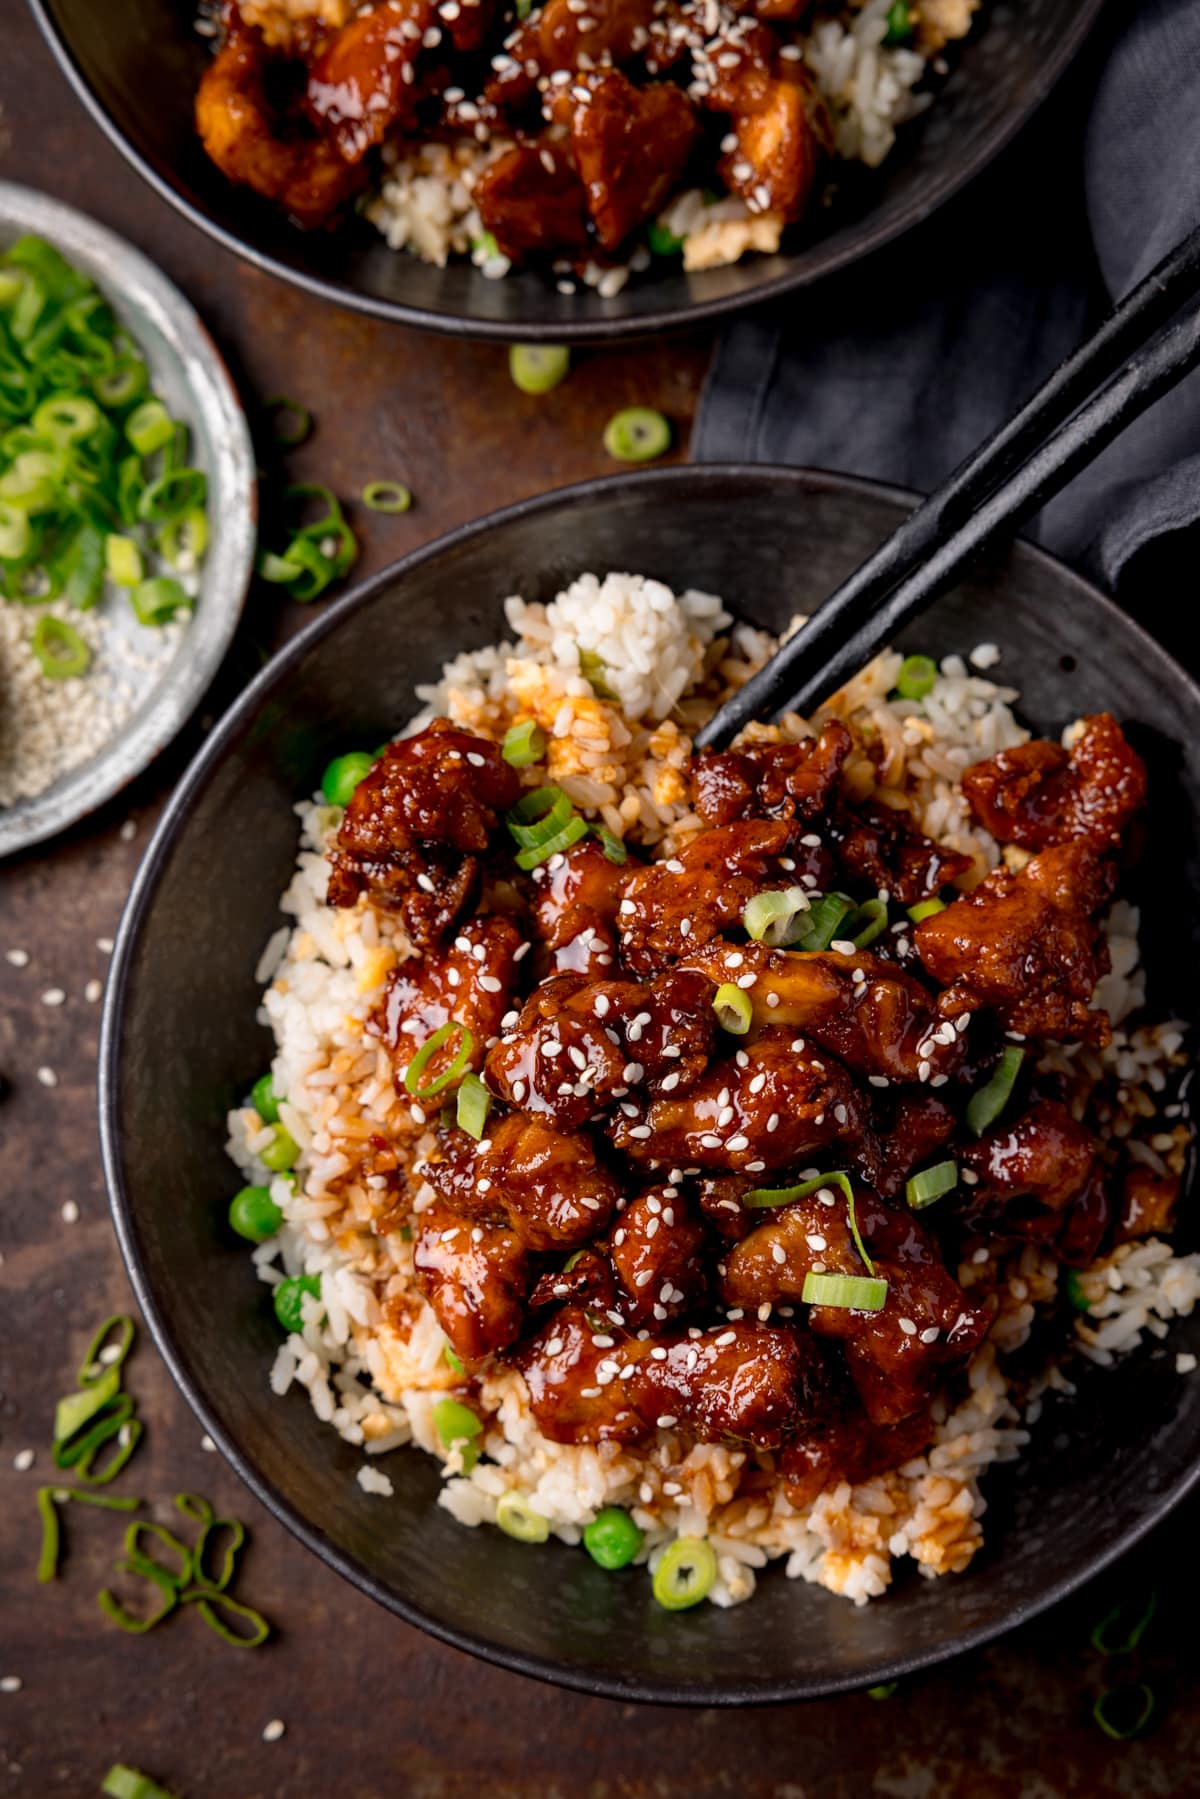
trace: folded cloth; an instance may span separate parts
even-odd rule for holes
[[[1097,73],[1051,99],[1037,123],[988,172],[926,225],[862,265],[780,306],[738,319],[724,334],[707,384],[692,448],[696,460],[752,460],[837,469],[927,491],[1012,412],[1108,308],[1200,222],[1200,8],[1199,0],[1146,0],[1110,30]],[[1087,567],[1114,590],[1136,551],[1200,518],[1200,371],[1158,402],[1024,529],[1050,549]]]

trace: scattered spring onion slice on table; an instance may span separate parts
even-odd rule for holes
[[[806,928],[794,938],[790,946],[804,952],[814,952],[826,950],[838,935],[841,924],[854,910],[854,902],[847,896],[838,892],[832,892],[824,895],[812,905],[805,921]]]
[[[295,448],[307,440],[313,430],[313,419],[311,413],[303,406],[285,395],[274,395],[263,402],[264,409],[271,417],[273,443],[282,449]]]
[[[144,1579],[158,1590],[160,1601],[157,1609],[144,1615],[131,1614],[113,1592],[107,1588],[100,1591],[97,1600],[100,1608],[114,1625],[128,1634],[143,1634],[162,1622],[176,1607],[179,1595],[176,1583],[155,1565],[148,1562],[135,1564],[127,1560],[119,1560],[114,1565],[116,1572]]]
[[[258,573],[266,582],[285,586],[293,599],[306,604],[321,596],[332,582],[347,574],[359,555],[358,539],[345,519],[340,502],[328,487],[318,484],[292,484],[284,490],[282,526],[289,539],[281,552],[264,549],[259,556]],[[314,519],[304,516],[314,505],[325,508]]]
[[[505,1534],[521,1542],[532,1544],[544,1543],[550,1535],[550,1526],[547,1519],[533,1510],[526,1499],[516,1491],[509,1491],[502,1495],[497,1505],[496,1523]]]
[[[751,1208],[780,1207],[797,1201],[830,1186],[838,1186],[846,1199],[849,1226],[858,1254],[870,1274],[874,1275],[874,1265],[867,1252],[858,1227],[853,1189],[849,1176],[845,1171],[835,1171],[827,1174],[819,1174],[790,1187],[779,1189],[752,1189],[744,1195],[741,1203]]]
[[[360,496],[363,505],[369,510],[387,514],[399,514],[407,512],[412,507],[413,499],[411,491],[404,485],[394,481],[382,480],[370,483],[364,487]]]
[[[618,461],[639,463],[657,459],[669,449],[672,435],[670,423],[662,413],[648,408],[635,407],[620,411],[610,419],[604,433],[604,446],[608,454]]]
[[[774,890],[756,894],[745,906],[742,916],[743,927],[752,939],[762,942],[769,948],[779,947],[794,940],[798,922],[809,912],[809,899],[803,887],[794,886],[784,890]]]
[[[1157,1609],[1158,1590],[1152,1589],[1141,1599],[1136,1608],[1122,1603],[1108,1612],[1093,1629],[1090,1639],[1092,1647],[1104,1656],[1117,1656],[1130,1653],[1137,1648]],[[1113,1640],[1118,1629],[1121,1633]]]
[[[551,391],[561,383],[568,373],[570,364],[570,351],[562,346],[536,344],[516,344],[509,350],[509,372],[514,385],[526,395],[537,396]]]
[[[905,658],[898,673],[895,690],[901,697],[917,702],[926,697],[935,684],[938,673],[937,665],[930,657],[923,655],[912,655]]]
[[[906,1198],[911,1210],[920,1210],[932,1204],[956,1187],[958,1180],[958,1169],[955,1161],[947,1160],[920,1171],[909,1178],[906,1184]]]
[[[435,1031],[420,1047],[410,1063],[404,1077],[405,1088],[409,1095],[420,1101],[434,1096],[455,1081],[466,1069],[474,1049],[474,1037],[469,1028],[457,1020],[452,1019]],[[455,1033],[459,1034],[458,1046],[448,1068],[425,1084],[421,1085],[421,1078],[435,1053],[454,1038]]]
[[[185,1605],[194,1605],[199,1616],[218,1638],[232,1648],[255,1648],[265,1642],[270,1633],[271,1626],[265,1617],[255,1609],[214,1588],[194,1587],[180,1593],[180,1602]],[[250,1630],[246,1634],[226,1624],[221,1615],[224,1611],[236,1619],[247,1621]]]
[[[82,1362],[77,1378],[79,1387],[90,1386],[103,1377],[107,1369],[119,1369],[126,1359],[133,1344],[135,1329],[133,1318],[123,1314],[114,1314],[104,1320],[95,1333]],[[115,1330],[116,1340],[110,1344],[108,1339]]]
[[[805,1277],[801,1295],[803,1303],[870,1312],[881,1310],[886,1303],[888,1284],[884,1278],[809,1271]]]
[[[55,1442],[64,1447],[119,1391],[121,1378],[119,1367],[111,1367],[85,1387],[60,1399],[56,1405],[53,1430]]]
[[[928,917],[934,916],[946,909],[946,902],[936,897],[932,897],[907,908],[908,916],[912,922],[919,924]]]
[[[734,1035],[744,1035],[748,1030],[753,1018],[753,1007],[748,993],[732,983],[723,983],[717,989],[712,1002],[712,1009],[722,1030]]]
[[[1024,1059],[1024,1051],[1016,1045],[1006,1045],[996,1069],[987,1082],[972,1095],[966,1107],[966,1123],[977,1138],[1001,1116],[1010,1098]]]
[[[546,751],[546,735],[535,722],[527,719],[509,728],[504,737],[501,748],[502,758],[512,767],[524,767],[534,765],[542,760]]]
[[[1127,1741],[1140,1734],[1149,1723],[1155,1708],[1155,1695],[1152,1688],[1143,1682],[1106,1689],[1096,1698],[1093,1707],[1093,1718],[1103,1732],[1114,1741]]]
[[[478,1141],[482,1136],[491,1107],[492,1097],[480,1077],[472,1072],[463,1076],[458,1088],[456,1104],[456,1121],[458,1126]]]
[[[681,1538],[669,1544],[653,1574],[652,1588],[656,1601],[667,1610],[684,1610],[700,1602],[708,1595],[716,1581],[718,1571],[716,1554],[706,1540],[694,1538]]]
[[[174,1799],[172,1795],[148,1776],[125,1764],[115,1764],[108,1770],[100,1789],[103,1799]]]
[[[585,1549],[598,1566],[611,1571],[625,1566],[635,1558],[643,1544],[644,1534],[625,1509],[613,1506],[602,1508],[583,1530],[583,1542]]]

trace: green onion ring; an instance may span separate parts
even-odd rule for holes
[[[574,813],[571,801],[562,789],[552,784],[527,791],[505,817],[506,828],[520,847],[535,847],[558,832]]]
[[[839,892],[830,892],[814,902],[808,915],[807,930],[793,939],[790,947],[809,954],[827,950],[838,934],[842,921],[854,911],[854,902],[846,895]]]
[[[543,759],[546,749],[546,735],[532,719],[526,719],[507,730],[501,746],[502,759],[512,767],[525,767],[539,762]]]
[[[129,1394],[111,1389],[107,1395],[84,1416],[69,1436],[63,1437],[55,1436],[52,1449],[53,1461],[58,1468],[74,1467],[89,1449],[95,1449],[118,1432],[121,1425],[132,1418],[135,1403]]]
[[[268,397],[263,403],[264,411],[271,414],[272,437],[275,444],[281,448],[294,448],[306,441],[313,428],[312,414],[304,407],[284,394]],[[291,429],[281,428],[279,415],[291,415],[296,422]]]
[[[56,1579],[60,1545],[60,1529],[55,1500],[55,1488],[44,1486],[37,1489],[36,1502],[42,1529],[40,1553],[35,1577],[41,1585]]]
[[[271,1627],[267,1619],[254,1608],[233,1599],[226,1593],[215,1588],[199,1586],[184,1592],[180,1601],[185,1605],[193,1605],[208,1627],[223,1641],[232,1647],[250,1649],[260,1646],[270,1634]],[[220,1615],[223,1610],[236,1618],[250,1621],[252,1628],[250,1635],[244,1635],[230,1628],[223,1621]]]
[[[797,923],[810,909],[809,896],[802,887],[793,886],[785,890],[768,891],[755,895],[746,905],[742,914],[742,925],[752,939],[762,942],[769,948],[780,947],[795,940]]]
[[[114,1764],[105,1775],[100,1790],[103,1799],[175,1799],[170,1793],[141,1772],[124,1764]]]
[[[418,1101],[432,1097],[454,1082],[466,1069],[474,1050],[474,1036],[465,1024],[452,1019],[435,1031],[419,1049],[406,1070],[404,1081],[406,1091]],[[449,1068],[423,1087],[420,1084],[421,1076],[434,1054],[451,1039],[456,1031],[460,1034],[459,1044]]]
[[[461,1377],[465,1375],[465,1368],[461,1359],[455,1351],[448,1339],[443,1346],[443,1356],[449,1367]]]
[[[120,1389],[120,1372],[118,1366],[105,1370],[100,1377],[78,1391],[63,1397],[57,1403],[54,1416],[53,1439],[56,1446],[63,1448],[84,1428],[92,1418],[116,1396]]]
[[[711,1590],[717,1579],[718,1567],[716,1555],[707,1540],[695,1538],[678,1538],[667,1547],[652,1576],[652,1588],[655,1599],[664,1609],[675,1611],[687,1609],[703,1600]]]
[[[1109,1641],[1109,1631],[1114,1622],[1124,1623],[1130,1608],[1120,1603],[1103,1617],[1093,1629],[1090,1639],[1092,1647],[1103,1656],[1116,1656],[1126,1654],[1136,1649],[1156,1613],[1158,1598],[1157,1589],[1152,1588],[1141,1604],[1141,1609],[1132,1624],[1126,1627],[1124,1635],[1116,1643]]]
[[[844,934],[854,945],[856,949],[865,949],[883,933],[889,923],[887,903],[876,896],[859,905],[845,922]]]
[[[717,988],[712,1003],[712,1009],[722,1030],[730,1034],[739,1036],[748,1032],[753,1016],[753,1007],[748,993],[732,983],[723,983]]]
[[[582,817],[576,814],[563,827],[557,834],[539,846],[521,850],[514,859],[522,870],[528,871],[558,854],[563,853],[582,838],[588,834],[588,825]]]
[[[409,511],[413,502],[411,491],[401,483],[385,480],[373,482],[364,487],[361,494],[362,504],[370,510],[386,514],[399,514]]]
[[[492,1103],[492,1096],[478,1075],[469,1072],[463,1076],[457,1091],[456,1114],[457,1125],[475,1139],[480,1141]]]
[[[934,916],[946,909],[946,903],[937,897],[932,897],[907,908],[908,917],[917,925],[927,918]]]
[[[833,1184],[840,1186],[847,1203],[849,1227],[859,1255],[870,1274],[874,1275],[874,1265],[867,1252],[858,1227],[853,1190],[848,1174],[843,1170],[817,1176],[791,1187],[783,1189],[754,1189],[742,1196],[743,1205],[754,1208],[783,1206],[808,1196],[826,1186]]]
[[[628,852],[623,841],[602,824],[593,824],[590,830],[600,843],[606,859],[615,866],[624,866],[628,859]]]
[[[123,1541],[128,1560],[140,1569],[146,1563],[157,1569],[175,1585],[181,1589],[190,1583],[193,1577],[193,1555],[191,1549],[163,1525],[147,1520],[134,1520],[128,1527]],[[138,1546],[142,1533],[151,1537],[179,1558],[180,1564],[178,1571],[174,1572],[146,1550]]]
[[[975,1136],[980,1137],[1002,1114],[1010,1098],[1024,1059],[1024,1049],[1014,1045],[1006,1045],[996,1068],[988,1081],[971,1096],[966,1108],[966,1122]]]
[[[117,1572],[142,1577],[157,1586],[162,1596],[162,1603],[159,1609],[142,1619],[129,1613],[109,1589],[103,1589],[98,1596],[98,1605],[114,1625],[130,1634],[143,1634],[160,1623],[175,1609],[180,1597],[179,1589],[153,1562],[145,1561],[138,1565],[124,1560],[113,1564]]]
[[[855,1276],[810,1270],[805,1277],[801,1296],[803,1303],[870,1312],[880,1311],[886,1303],[888,1283],[884,1278]]]
[[[91,662],[91,651],[86,641],[74,627],[51,614],[47,614],[38,619],[31,641],[31,648],[45,675],[52,679],[68,679],[82,674]]]
[[[546,1541],[550,1533],[549,1520],[534,1511],[525,1497],[513,1489],[501,1495],[497,1505],[496,1522],[502,1532],[515,1540],[530,1544],[538,1544]]]
[[[1145,1682],[1106,1689],[1099,1694],[1093,1705],[1093,1718],[1108,1737],[1116,1741],[1127,1741],[1140,1734],[1148,1724],[1155,1709],[1156,1700],[1153,1689]],[[1119,1700],[1123,1705],[1138,1694],[1142,1696],[1140,1708],[1136,1716],[1126,1725],[1120,1725],[1110,1715],[1113,1700]]]
[[[914,701],[923,700],[932,689],[938,677],[938,667],[931,657],[917,654],[905,658],[898,673],[895,690],[901,697]]]
[[[958,1170],[956,1161],[946,1160],[912,1175],[906,1183],[906,1199],[911,1210],[920,1210],[932,1204],[956,1187],[958,1183]]]

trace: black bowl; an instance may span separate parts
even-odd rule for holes
[[[318,1423],[300,1392],[273,1399],[265,1377],[279,1339],[268,1298],[223,1220],[237,1178],[223,1153],[224,1117],[268,1059],[253,973],[297,852],[293,801],[314,789],[326,760],[350,746],[377,741],[414,709],[412,683],[434,679],[445,656],[504,637],[503,596],[544,599],[581,570],[631,569],[717,592],[746,617],[775,628],[814,604],[904,515],[908,497],[836,475],[702,466],[623,476],[541,497],[454,532],[347,595],[274,659],[220,724],[182,782],[145,857],[122,927],[107,997],[101,1056],[101,1109],[105,1159],[118,1233],[139,1301],[173,1374],[210,1433],[258,1496],[319,1555],[386,1606],[448,1641],[522,1671],[615,1697],[724,1705],[817,1695],[889,1679],[991,1638],[1051,1604],[1137,1540],[1192,1484],[1200,1467],[1200,1384],[1173,1372],[1176,1347],[1200,1348],[1200,1314],[1175,1330],[1168,1354],[1140,1354],[1083,1382],[1079,1398],[1050,1411],[1024,1461],[989,1479],[988,1545],[967,1576],[931,1582],[912,1577],[865,1610],[769,1571],[748,1606],[668,1615],[656,1607],[644,1576],[603,1574],[582,1552],[555,1544],[533,1551],[490,1529],[464,1530],[434,1503],[439,1472],[425,1455],[404,1449],[387,1458],[395,1499],[365,1497],[353,1479],[363,1457]],[[999,674],[1020,681],[1027,721],[1053,733],[1082,712],[1108,706],[1130,726],[1155,776],[1148,857],[1139,875],[1165,1008],[1194,1017],[1196,965],[1178,895],[1195,889],[1200,788],[1200,691],[1157,645],[1086,583],[1039,551],[1021,545],[1004,564],[953,593],[912,630],[909,646],[941,654],[992,639],[1004,652]]]
[[[1103,7],[1103,0],[986,0],[987,18],[956,58],[935,106],[908,127],[880,172],[844,170],[834,208],[815,208],[792,251],[690,276],[678,271],[634,279],[623,293],[608,302],[590,290],[566,297],[537,272],[489,282],[463,261],[443,270],[388,250],[371,227],[357,220],[335,233],[303,233],[262,202],[228,183],[205,157],[193,129],[193,101],[209,49],[194,32],[195,0],[30,0],[36,18],[70,80],[103,129],[145,178],[197,225],[260,267],[341,304],[396,321],[461,335],[564,342],[614,338],[698,322],[795,290],[853,262],[923,219],[985,166],[1033,113],[1080,48]]]

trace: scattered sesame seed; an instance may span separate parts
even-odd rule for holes
[[[64,1222],[72,1224],[78,1221],[80,1214],[79,1205],[73,1200],[66,1200],[61,1207],[61,1216]]]
[[[917,1328],[914,1322],[907,1317],[903,1317],[898,1320],[898,1325],[901,1332],[907,1336],[915,1336],[917,1333]]]
[[[60,987],[52,987],[44,991],[41,996],[41,1002],[48,1007],[58,1007],[64,1004],[66,999],[66,992]]]
[[[215,1453],[217,1446],[211,1436],[206,1433],[201,1439],[200,1444],[201,1450],[206,1453]]]
[[[58,1084],[58,1077],[54,1069],[48,1066],[40,1066],[36,1072],[36,1078],[42,1085],[48,1088],[55,1088]]]
[[[114,947],[114,942],[112,938],[106,937],[100,937],[96,939],[96,946],[103,954],[111,954]]]
[[[94,1003],[100,1000],[103,990],[101,980],[93,979],[87,982],[84,989],[85,1000],[90,1003]]]
[[[12,967],[23,968],[27,966],[30,958],[28,952],[19,948],[14,948],[5,952],[6,959]]]
[[[285,1733],[286,1726],[281,1719],[273,1719],[267,1723],[262,1732],[262,1741],[272,1743],[281,1739]]]
[[[21,1472],[27,1471],[34,1465],[35,1453],[32,1448],[27,1448],[18,1452],[13,1460],[14,1471]]]
[[[129,818],[122,823],[118,834],[121,841],[127,842],[132,841],[136,835],[137,827],[135,820]]]
[[[20,1677],[15,1675],[8,1675],[0,1678],[0,1692],[14,1694],[22,1690],[23,1683]]]

